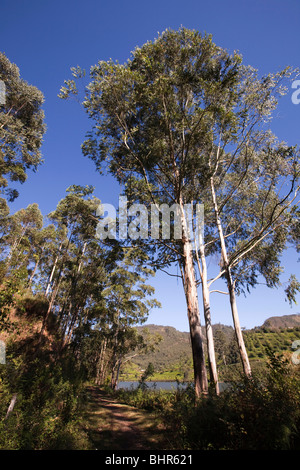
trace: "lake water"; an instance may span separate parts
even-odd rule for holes
[[[153,389],[160,390],[158,389],[168,390],[177,389],[177,383],[173,381],[160,381],[156,382],[152,381],[147,381],[149,382],[145,382],[148,388]],[[117,389],[124,388],[124,389],[128,389],[132,388],[134,389],[138,387],[139,383],[138,381],[120,381],[118,384]],[[180,387],[185,387],[185,385],[180,385]]]
[[[147,388],[153,389],[160,390],[158,389],[169,390],[176,390],[178,386],[176,381],[159,381],[155,382],[153,381],[149,381],[144,383],[149,387]],[[138,381],[120,381],[118,384],[117,389],[130,389],[130,388],[134,389],[138,387],[139,383]],[[221,382],[220,381],[219,386],[221,392],[227,388],[228,384]],[[181,384],[179,385],[180,389],[184,389],[186,386],[186,384]]]

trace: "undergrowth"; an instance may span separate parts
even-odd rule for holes
[[[300,379],[299,368],[292,365],[285,359],[270,355],[268,370],[262,375],[253,375],[250,379],[242,376],[218,396],[213,393],[196,401],[193,388],[190,384],[186,389],[179,388],[173,392],[143,388],[127,390],[120,390],[116,392],[118,399],[134,406],[158,412],[169,435],[170,447],[174,449],[191,450],[300,450]]]

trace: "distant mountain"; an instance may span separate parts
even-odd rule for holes
[[[268,318],[263,324],[262,327],[265,328],[273,329],[288,328],[293,328],[300,327],[300,314],[294,314],[292,315],[276,316]]]
[[[148,354],[135,357],[133,362],[137,364],[140,368],[145,368],[149,362],[153,363],[156,369],[164,369],[170,367],[171,364],[177,363],[184,358],[191,358],[191,350],[190,337],[189,333],[177,331],[174,327],[149,324],[151,325],[136,328],[140,333],[147,329],[151,335],[159,335],[162,339],[154,352],[146,353]]]
[[[141,332],[146,328],[152,335],[159,334],[162,339],[155,351],[149,353],[136,356],[132,361],[140,369],[144,370],[151,361],[156,370],[177,370],[191,364],[192,353],[189,332],[180,332],[175,327],[150,324],[145,326],[137,327],[138,331]],[[280,332],[280,330],[286,330],[300,327],[300,314],[269,317],[261,326],[244,331],[245,342],[251,358],[259,358],[265,355],[265,348],[264,341],[269,342],[269,345],[276,340],[276,347],[280,352],[285,348],[289,348],[291,341],[288,336],[286,337],[284,332]],[[220,353],[223,348],[225,354],[232,354],[232,344],[235,344],[234,329],[230,326],[219,324],[214,324],[213,329],[215,340],[215,345]],[[272,336],[269,338],[267,333],[264,333],[265,329],[277,331],[278,337]],[[231,352],[225,349],[231,344]],[[205,327],[202,327],[203,334],[205,338]],[[295,337],[297,339],[300,333],[297,333]],[[206,349],[206,340],[203,347]],[[228,356],[227,360],[230,360]]]
[[[192,353],[189,332],[180,332],[174,327],[150,324],[142,327],[137,327],[137,331],[142,332],[146,329],[153,335],[158,334],[162,339],[154,352],[147,353],[147,355],[136,356],[133,360],[134,363],[144,370],[150,361],[157,369],[168,369],[176,365],[187,363],[191,361]],[[221,330],[226,337],[232,337],[233,333],[233,329],[232,327],[220,324],[213,325],[213,331]],[[202,330],[205,338],[205,328],[202,326]],[[203,345],[206,349],[206,344]]]

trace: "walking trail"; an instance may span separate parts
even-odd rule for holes
[[[157,416],[144,410],[139,410],[131,406],[118,403],[116,400],[106,395],[99,387],[88,387],[89,398],[86,428],[94,448],[98,450],[161,450],[166,449],[166,443],[164,437],[164,429]]]

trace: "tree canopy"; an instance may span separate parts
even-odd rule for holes
[[[42,162],[41,147],[43,136],[45,132],[44,114],[42,107],[44,100],[43,93],[34,86],[30,85],[20,77],[20,72],[17,66],[9,61],[5,54],[0,53],[0,79],[5,85],[4,102],[0,104],[0,184],[1,192],[12,201],[19,195],[16,189],[9,187],[9,182],[18,182],[25,183],[27,176],[27,170],[31,169],[35,171]]]

